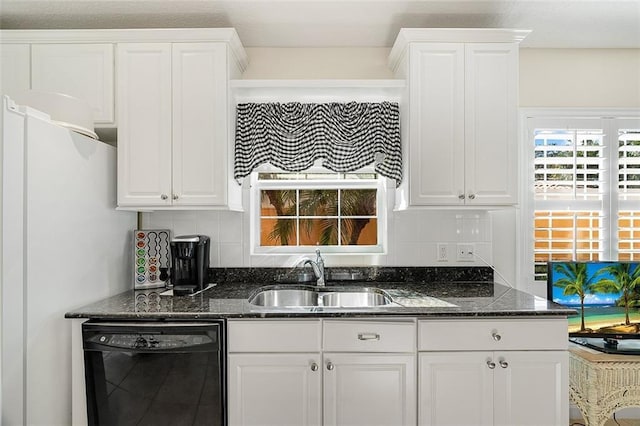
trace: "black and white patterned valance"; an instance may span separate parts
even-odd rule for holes
[[[297,103],[238,103],[235,148],[235,165],[234,177],[239,181],[250,174],[256,167],[267,163],[287,171],[300,171],[310,168],[318,158],[324,167],[335,172],[350,172],[374,163],[376,172],[394,180],[398,186],[402,179],[402,163],[398,104],[389,102],[373,103]]]

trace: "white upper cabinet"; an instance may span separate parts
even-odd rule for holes
[[[468,204],[495,205],[517,203],[517,155],[518,135],[517,131],[518,83],[518,47],[516,43],[475,43],[465,45],[465,143],[464,147],[465,181],[464,191],[458,188],[458,195],[465,195],[463,201]]]
[[[240,73],[240,65],[230,60],[233,56],[227,42],[149,43],[120,43],[117,48],[118,146],[118,206],[122,208],[152,209],[159,208],[240,208],[235,204],[241,189],[233,179],[231,142],[232,124],[230,111],[229,78]]]
[[[173,107],[172,191],[174,203],[181,205],[224,205],[226,201],[227,177],[227,157],[232,154],[228,150],[227,131],[228,127],[227,96],[226,45],[222,43],[182,43],[173,45],[172,55]]]
[[[171,130],[172,126],[171,91],[171,43],[125,43],[118,46],[117,55],[118,66],[117,70],[118,124],[118,206],[163,206],[171,204]]]
[[[408,147],[409,171],[407,177],[410,190],[410,201],[412,205],[439,204],[455,204],[459,202],[458,194],[465,186],[464,91],[464,44],[420,44],[411,46],[409,81],[410,92],[409,101],[409,143]]]
[[[119,152],[118,206],[139,206],[144,207],[198,205],[223,205],[225,200],[227,140],[226,119],[226,46],[222,43],[123,43],[118,46],[118,97],[120,101],[118,134]]]
[[[113,44],[109,43],[99,44],[35,44],[31,46],[31,88],[35,90],[64,93],[86,101],[92,109],[95,123],[110,124],[114,122],[114,65]]]
[[[91,107],[96,127],[113,127],[115,118],[114,77],[114,43],[108,40],[99,43],[92,41],[101,39],[86,31],[78,33],[78,30],[2,30],[0,34],[0,64],[2,93],[15,96],[30,89],[40,91],[62,93],[81,99]]]
[[[408,115],[404,120],[404,163],[408,169],[405,180],[399,190],[396,207],[421,206],[507,205],[517,203],[517,130],[518,42],[527,35],[527,31],[501,30],[402,29],[390,55],[391,65],[398,77],[406,78]]]
[[[11,96],[30,89],[30,44],[0,44],[0,89],[1,93]]]

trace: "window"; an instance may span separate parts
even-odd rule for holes
[[[318,167],[304,172],[260,171],[252,173],[252,211],[254,219],[252,236],[254,252],[276,252],[287,253],[308,252],[311,247],[322,246],[324,252],[359,253],[379,253],[384,251],[385,208],[384,179],[369,170],[350,173],[335,173]]]
[[[529,208],[532,231],[527,256],[533,267],[534,281],[546,281],[546,261],[640,260],[640,120],[619,118],[528,118],[527,123],[529,142],[526,161],[530,164],[528,180],[530,198],[523,203]]]

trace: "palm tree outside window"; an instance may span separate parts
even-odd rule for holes
[[[321,169],[301,172],[261,171],[255,173],[252,180],[254,204],[253,208],[257,219],[254,223],[255,234],[254,244],[257,251],[261,250],[286,252],[309,251],[310,247],[323,246],[323,250],[341,252],[366,253],[384,252],[385,199],[384,180],[374,172],[367,170],[350,173],[337,173]]]

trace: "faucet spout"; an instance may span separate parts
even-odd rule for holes
[[[317,286],[325,286],[325,279],[324,260],[321,255],[319,249],[316,249],[316,262],[309,259],[305,260],[304,265],[308,264],[311,266],[315,276],[317,280]]]

